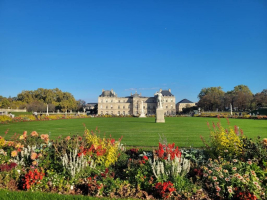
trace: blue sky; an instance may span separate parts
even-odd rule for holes
[[[267,3],[263,0],[226,0],[222,1],[188,0],[160,0],[118,0],[86,0],[70,1],[64,0],[26,1],[0,0],[0,72],[1,76],[0,95],[14,97],[23,90],[35,90],[39,88],[51,89],[56,88],[72,93],[77,100],[82,99],[88,102],[96,102],[103,89],[108,90],[112,89],[120,96],[127,96],[132,92],[136,91],[144,96],[151,96],[161,88],[166,89],[171,88],[172,92],[176,97],[176,102],[186,98],[192,101],[198,101],[197,96],[202,88],[221,86],[224,91],[230,91],[237,85],[242,84],[247,85],[254,94],[267,88]]]

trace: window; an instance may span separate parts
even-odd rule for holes
[[[113,102],[113,100],[110,101]]]
[[[101,103],[103,103],[103,100],[101,100]]]
[[[111,105],[111,109],[113,109],[113,105]]]
[[[120,103],[120,100],[117,101]]]
[[[130,115],[130,111],[128,111],[128,115]]]
[[[103,113],[103,111],[101,111],[101,116]]]
[[[130,109],[130,105],[129,104],[128,109]]]
[[[120,115],[120,111],[118,111],[118,115]]]
[[[168,102],[167,98],[166,101],[167,102]]]
[[[166,110],[168,107],[169,106],[166,106]]]
[[[113,115],[113,111],[111,111],[111,115]]]
[[[105,99],[106,103],[108,102],[107,98],[106,101]]]
[[[106,109],[108,109],[108,106],[106,106]]]
[[[148,106],[148,109],[150,109],[150,106]]]
[[[171,99],[171,102],[173,102],[173,99]]]
[[[102,105],[100,107],[102,110]]]
[[[125,115],[125,111],[123,111],[123,115]]]
[[[122,101],[125,103],[125,100]]]
[[[118,106],[118,109],[120,109],[120,106]]]
[[[125,106],[123,106],[123,109],[125,109]]]
[[[143,106],[143,109],[145,109],[145,106]]]

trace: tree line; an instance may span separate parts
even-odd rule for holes
[[[203,88],[200,92],[198,96],[199,99],[198,106],[205,110],[214,111],[218,110],[222,111],[230,108],[230,103],[232,106],[233,110],[240,111],[249,111],[257,109],[260,107],[266,107],[267,105],[267,89],[263,89],[263,91],[255,94],[252,93],[248,86],[244,85],[236,85],[233,90],[225,92],[222,89],[222,87],[215,87]]]
[[[18,94],[17,97],[11,97],[5,98],[7,97],[0,96],[0,107],[3,108],[14,108],[12,109],[21,108],[26,108],[28,112],[37,111],[45,111],[47,110],[47,106],[48,104],[49,111],[54,111],[59,110],[63,112],[71,110],[74,111],[82,111],[84,106],[86,104],[84,100],[75,100],[74,96],[71,93],[67,92],[63,92],[59,89],[58,88],[52,89],[47,89],[39,88],[36,90],[25,90]]]

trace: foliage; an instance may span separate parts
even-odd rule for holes
[[[222,127],[220,121],[219,123],[218,121],[217,126],[213,123],[213,129],[210,128],[209,124],[208,122],[208,126],[210,130],[210,146],[206,143],[203,137],[201,135],[201,138],[203,142],[209,151],[212,157],[216,157],[221,156],[225,157],[226,156],[230,158],[238,157],[242,152],[243,144],[242,140],[243,136],[243,132],[244,131],[240,130],[236,125],[234,130],[230,125],[229,128],[225,129]]]
[[[206,165],[202,167],[203,171],[203,182],[211,193],[216,194],[216,195],[227,199],[232,197],[240,192],[248,192],[257,196],[257,198],[263,198],[266,194],[266,186],[265,188],[267,182],[266,177],[267,173],[250,160],[243,162],[236,159],[229,160],[229,159],[226,160],[221,157],[215,160],[209,159],[209,161]]]
[[[87,129],[85,129],[86,141],[87,141],[86,148],[82,146],[81,148],[83,156],[84,155],[91,155],[96,164],[103,164],[107,167],[108,167],[116,162],[118,158],[120,147],[121,147],[120,142],[122,138],[122,137],[117,141],[110,136],[110,138],[102,138],[98,137],[92,130],[91,132]]]
[[[165,182],[162,183],[160,182],[155,185],[156,192],[159,196],[161,198],[167,199],[171,197],[173,192],[175,191],[175,189],[173,183],[169,181]]]

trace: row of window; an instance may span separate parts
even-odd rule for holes
[[[109,115],[108,114],[114,115],[112,114],[117,114],[113,112],[114,111],[108,112],[110,111],[104,111],[106,112],[101,111],[101,115],[105,114]],[[128,114],[126,115],[130,115],[130,111],[126,112],[127,111],[121,111],[123,112],[118,111],[117,113],[119,115],[123,114],[122,115]],[[168,111],[163,114],[167,115],[174,115],[175,113],[175,111]],[[148,111],[147,114],[154,114],[156,113],[152,111]],[[136,111],[135,114],[138,115],[138,111]]]
[[[132,102],[132,101],[130,98],[129,100],[125,101],[127,100],[118,100],[117,102],[119,103]],[[102,98],[101,103],[105,102],[106,103],[111,102],[112,103],[113,102],[112,98],[111,100],[105,99],[104,101]],[[157,100],[154,100],[150,101],[152,100],[147,100],[146,103],[150,103],[148,102],[153,103],[157,102],[155,101]],[[168,100],[167,98],[165,101],[166,102],[173,102],[173,99]],[[114,102],[116,102],[115,100]]]
[[[146,108],[151,109],[151,108],[155,109],[155,106],[151,107],[149,106]],[[110,108],[113,109],[113,107],[111,104]],[[101,104],[100,108],[102,109],[103,107]],[[168,109],[168,105],[166,105],[166,109]],[[135,108],[137,109],[138,108],[136,104]],[[118,106],[118,110],[119,109],[122,107]],[[125,109],[125,106],[122,106],[123,109]],[[128,109],[130,109],[130,105],[129,104]],[[173,105],[171,105],[171,110],[173,107]],[[106,109],[108,109],[108,106],[106,106]],[[143,106],[143,109],[145,109],[145,106]]]

